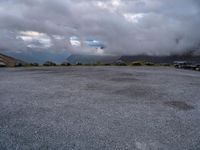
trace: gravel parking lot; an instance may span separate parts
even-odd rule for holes
[[[21,68],[0,68],[0,149],[18,150],[37,149],[90,150],[156,150],[200,150],[200,72],[185,70],[180,70],[168,67],[88,67],[55,67]]]

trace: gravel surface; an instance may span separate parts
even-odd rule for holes
[[[173,68],[163,67],[85,67],[50,67],[28,68],[0,68],[0,149],[7,149],[24,150],[31,149],[36,150],[40,149],[87,150],[173,150],[200,150],[200,72],[185,70],[178,70]]]

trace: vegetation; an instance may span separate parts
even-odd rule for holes
[[[145,65],[148,66],[155,66],[155,64],[151,62],[145,62]]]
[[[56,66],[56,63],[55,63],[51,61],[47,61],[42,65],[45,66]]]
[[[82,63],[78,62],[76,62],[76,65],[79,66],[84,65]]]
[[[158,65],[162,66],[171,66],[171,64],[167,63],[163,63]]]
[[[130,64],[133,66],[157,66],[159,65],[152,62],[139,61],[135,61]]]
[[[131,63],[126,62],[121,60],[117,60],[116,62],[112,63],[103,63],[99,62],[87,64],[83,64],[80,62],[76,62],[76,64],[71,64],[67,61],[65,61],[58,65],[55,63],[51,61],[47,61],[42,65],[45,66],[72,66],[70,65],[75,66],[171,66],[171,65],[167,63],[157,64],[156,64],[152,62],[139,61],[135,61]],[[19,63],[14,66],[16,67],[22,67],[20,66],[29,67],[34,67],[41,66],[37,63],[35,63],[25,64]]]
[[[105,66],[111,66],[111,64],[109,63],[105,63],[101,65]]]
[[[71,64],[70,63],[65,61],[66,62],[61,63],[61,66],[70,66]]]
[[[15,67],[22,67],[25,66],[21,63],[17,63],[16,62]]]
[[[31,63],[28,65],[32,66],[36,66],[35,67],[40,65],[37,63]]]
[[[127,66],[127,63],[121,60],[119,60],[115,62],[114,65],[119,66]]]
[[[132,62],[131,65],[134,66],[143,66],[144,64],[144,62],[142,61],[134,61],[136,62]]]

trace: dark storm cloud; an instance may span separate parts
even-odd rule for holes
[[[76,50],[72,48],[69,43],[69,38],[72,36],[77,36],[84,41],[88,37],[93,37],[98,40],[103,41],[106,45],[105,54],[136,54],[165,55],[180,53],[184,53],[192,50],[196,53],[200,53],[200,33],[199,29],[200,19],[200,2],[197,0],[167,0],[165,1],[155,0],[81,0],[0,0],[0,48],[18,51],[28,51],[30,47],[27,50],[27,45],[31,46],[30,41],[23,40],[31,37],[17,38],[21,36],[22,32],[29,31],[34,31],[43,34],[41,35],[35,35],[32,45],[38,45],[37,50],[41,50],[45,48],[54,51],[64,50],[71,52],[76,51],[82,53],[81,48]],[[47,43],[50,38],[51,44]],[[42,47],[41,44],[46,45]]]

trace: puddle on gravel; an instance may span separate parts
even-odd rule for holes
[[[177,101],[167,101],[169,102],[165,102],[164,104],[170,107],[172,107],[179,110],[183,110],[186,111],[194,109],[194,106],[191,105],[186,103],[187,102]]]

